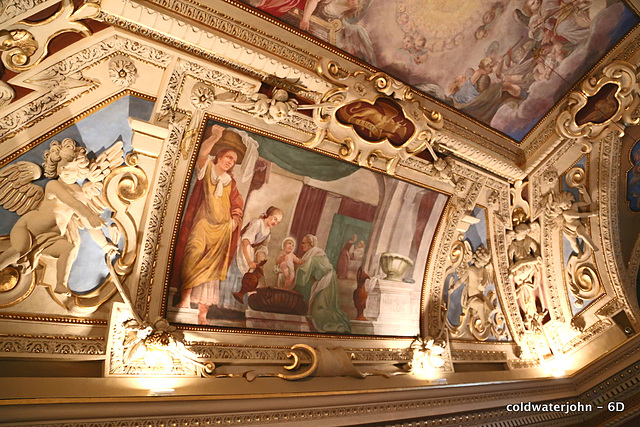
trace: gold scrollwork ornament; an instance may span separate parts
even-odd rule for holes
[[[615,125],[620,137],[624,135],[623,126],[638,125],[640,118],[632,118],[633,113],[640,102],[639,94],[640,88],[638,84],[636,75],[637,71],[633,65],[623,61],[615,61],[603,68],[601,76],[592,77],[583,82],[581,90],[570,93],[567,99],[565,110],[558,115],[556,122],[556,130],[562,137],[570,139],[593,139],[598,137],[607,129]],[[585,149],[590,151],[590,144]]]
[[[88,37],[93,33],[87,26],[79,21],[94,17],[100,12],[100,5],[90,2],[83,3],[76,11],[72,0],[62,0],[59,10],[45,20],[34,22],[22,21],[6,29],[0,30],[0,51],[4,51],[1,56],[2,61],[7,68],[17,73],[31,69],[41,62],[47,55],[49,42],[56,36],[66,32],[76,32]]]
[[[315,137],[304,144],[312,148],[317,147],[326,139],[337,142],[341,147],[338,153],[342,159],[373,168],[381,161],[385,164],[382,169],[393,176],[399,162],[428,149],[434,159],[438,159],[433,148],[437,130],[443,128],[443,117],[437,112],[428,110],[414,97],[411,88],[383,73],[372,74],[364,71],[346,72],[333,61],[324,61],[319,65],[318,73],[336,85],[326,93],[314,106],[313,119],[317,129]]]

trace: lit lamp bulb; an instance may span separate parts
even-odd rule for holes
[[[160,368],[164,371],[171,371],[173,364],[173,360],[171,356],[165,350],[158,348],[152,347],[148,347],[144,355],[144,361],[148,366]]]
[[[435,344],[433,339],[429,338],[426,342],[420,340],[416,342],[417,345],[413,346],[413,355],[412,360],[410,363],[411,372],[415,375],[431,379],[436,378],[436,370],[444,365],[444,360],[441,355],[444,351],[442,344]]]
[[[566,375],[566,370],[567,363],[566,359],[562,356],[558,355],[546,364],[546,369],[549,374],[557,378],[562,377]]]

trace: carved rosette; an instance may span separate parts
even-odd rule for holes
[[[442,129],[444,118],[437,112],[427,110],[415,99],[409,87],[383,73],[372,74],[362,71],[345,74],[335,62],[327,61],[320,65],[319,73],[338,86],[326,92],[314,111],[314,121],[318,128],[314,138],[305,144],[309,147],[318,147],[325,138],[340,143],[339,156],[348,161],[354,161],[363,166],[373,167],[381,161],[387,173],[394,175],[398,162],[429,149],[434,159],[437,158],[431,146],[434,142],[437,130]]]
[[[198,82],[193,86],[191,93],[190,102],[193,107],[199,110],[205,110],[209,108],[212,104],[215,98],[215,94],[213,88],[203,83]]]
[[[607,129],[613,129],[614,125],[621,137],[624,133],[623,126],[636,125],[640,123],[640,119],[631,117],[640,100],[638,93],[640,89],[636,76],[636,68],[627,62],[615,61],[605,67],[599,77],[592,77],[583,83],[580,91],[576,91],[569,94],[565,110],[559,114],[556,123],[556,130],[562,137],[570,139],[585,138],[594,139],[604,134]]]
[[[111,60],[109,64],[109,75],[112,81],[118,85],[125,87],[132,85],[138,77],[137,70],[134,64],[130,59],[123,57],[118,57]]]

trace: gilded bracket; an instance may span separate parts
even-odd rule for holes
[[[320,145],[325,138],[340,144],[339,154],[344,160],[357,162],[361,166],[374,167],[379,161],[383,162],[386,172],[393,175],[399,161],[406,159],[427,149],[435,160],[437,157],[432,147],[436,137],[436,131],[443,128],[443,119],[440,113],[428,110],[415,98],[409,87],[383,73],[372,74],[364,71],[345,73],[335,62],[327,61],[320,64],[318,72],[321,76],[334,83],[336,87],[326,92],[314,110],[313,118],[317,128],[316,136],[304,145],[312,148]]]

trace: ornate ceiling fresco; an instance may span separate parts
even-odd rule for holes
[[[100,412],[101,423],[176,424],[296,422],[314,417],[319,422],[354,424],[422,420],[446,425],[549,422],[555,425],[621,423],[638,413],[640,311],[636,286],[640,268],[639,140],[640,96],[637,3],[616,1],[388,2],[266,0],[254,2],[171,0],[26,0],[0,6],[0,60],[0,337],[3,424],[80,424]],[[566,409],[518,411],[511,405],[524,401],[564,404]],[[54,414],[59,402],[69,405],[63,416]]]
[[[339,48],[363,61],[379,68],[435,98],[518,141],[522,140],[549,110],[638,22],[638,18],[622,1],[488,0],[475,1],[369,0],[354,1],[254,0],[246,3]]]

